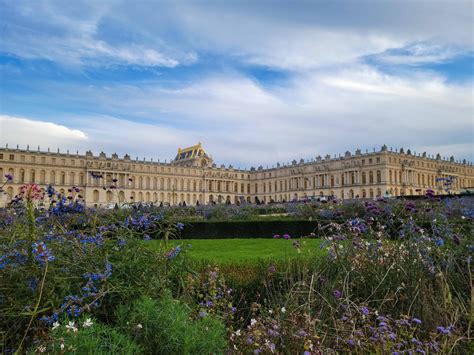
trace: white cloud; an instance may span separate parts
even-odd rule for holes
[[[403,77],[384,74],[369,67],[357,65],[341,70],[313,72],[309,75],[297,75],[283,85],[265,86],[240,75],[216,75],[173,89],[154,83],[138,87],[123,85],[87,88],[64,86],[55,89],[69,97],[69,92],[88,103],[98,113],[87,117],[69,117],[70,124],[87,134],[88,140],[78,143],[81,148],[114,152],[165,159],[174,156],[177,148],[201,141],[217,161],[245,166],[276,163],[304,157],[309,158],[319,155],[342,153],[348,149],[380,147],[384,143],[395,148],[402,146],[417,151],[437,152],[436,145],[447,151],[440,153],[456,152],[455,157],[472,159],[473,121],[474,104],[471,85],[449,85],[440,77],[429,75]],[[11,142],[16,142],[17,133],[13,132]],[[119,117],[135,117],[128,120]]]
[[[83,131],[66,127],[52,122],[40,121],[20,117],[16,117],[4,115],[0,115],[0,141],[4,144],[9,143],[11,148],[18,144],[23,146],[30,145],[31,149],[35,149],[38,145],[45,149],[46,147],[57,148],[55,147],[66,148],[73,147],[79,144],[87,145],[88,137]]]

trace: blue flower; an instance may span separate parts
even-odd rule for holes
[[[55,259],[55,258],[48,249],[45,243],[43,242],[38,242],[40,243],[35,243],[32,245],[33,249],[32,251],[35,255],[35,259],[41,264],[43,265],[47,262],[56,260]]]
[[[167,258],[169,260],[171,260],[178,256],[181,250],[180,246],[178,246],[174,248],[169,252],[168,251]]]
[[[183,230],[184,228],[184,224],[179,222],[176,224],[176,226],[179,230]]]

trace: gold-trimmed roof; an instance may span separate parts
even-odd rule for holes
[[[200,142],[196,145],[194,145],[190,147],[184,148],[185,149],[178,148],[178,152],[174,160],[177,161],[187,160],[202,157],[208,157],[202,146]]]

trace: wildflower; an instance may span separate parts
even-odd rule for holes
[[[167,258],[169,260],[171,260],[178,256],[181,250],[180,246],[178,246],[174,248],[169,252],[168,251]]]
[[[184,228],[184,224],[179,222],[176,224],[176,226],[178,229],[179,230],[183,230]]]
[[[440,326],[439,327],[438,325],[437,330],[440,332],[447,335],[452,333],[451,332],[451,330],[454,328],[451,326],[447,327],[447,328]]]
[[[435,241],[435,242],[438,247],[442,247],[444,244],[444,240],[440,238]]]
[[[253,318],[251,320],[251,326],[254,326],[257,322],[257,320]]]
[[[143,238],[143,240],[147,241],[151,240],[151,237],[147,234],[145,234]]]
[[[241,331],[239,328],[235,333],[236,336],[240,336],[241,335]]]
[[[44,345],[40,345],[37,349],[38,352],[41,353],[42,353],[46,352],[46,347]]]
[[[283,237],[286,241],[287,240],[291,239],[291,236],[288,234],[284,234]]]
[[[46,246],[47,245],[43,242],[38,242],[40,243],[35,243],[32,245],[33,249],[32,251],[35,255],[35,259],[39,262],[44,265],[47,261],[51,261],[55,260],[55,258],[50,252]]]
[[[350,340],[347,340],[348,345],[352,347],[356,345],[355,344],[353,340],[352,339],[348,339]]]
[[[136,328],[141,329],[143,328],[142,324],[138,323],[140,324],[137,324]]]
[[[76,326],[75,327],[75,323],[74,321],[70,321],[66,327],[67,331],[72,330],[73,332],[77,332],[78,330]]]
[[[275,265],[270,265],[268,269],[268,272],[271,273],[275,273],[277,271]]]
[[[13,176],[10,174],[5,174],[4,176],[7,180],[8,181],[12,181],[13,180]]]
[[[83,324],[83,327],[86,328],[87,328],[93,325],[93,323],[90,318],[87,318]]]
[[[207,316],[207,312],[203,311],[200,311],[199,313],[199,317],[203,318]]]
[[[417,324],[421,324],[422,322],[420,319],[414,318],[413,317],[412,322]]]
[[[32,183],[33,184],[27,184],[20,187],[20,191],[19,195],[21,198],[25,198],[28,200],[40,200],[43,196],[43,192],[40,187],[36,184]]]
[[[278,234],[276,234],[272,237],[275,239],[279,239],[280,237],[280,235]]]
[[[281,310],[282,313],[286,313],[286,308],[284,307],[282,307]]]
[[[334,290],[334,291],[333,293],[335,298],[338,299],[342,297],[342,293],[338,290]]]
[[[367,307],[363,307],[362,306],[361,311],[363,315],[368,315],[369,313],[369,311]]]

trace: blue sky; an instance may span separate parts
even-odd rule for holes
[[[474,72],[473,3],[469,1],[231,1],[110,1],[50,1],[0,1],[0,144],[30,146],[83,152],[88,149],[164,160],[174,156],[177,148],[201,141],[216,162],[245,167],[274,164],[301,158],[310,159],[318,155],[343,153],[347,150],[379,148],[382,144],[463,159],[474,160],[474,109],[473,92]]]

